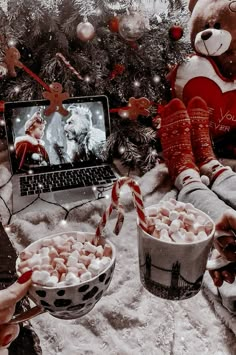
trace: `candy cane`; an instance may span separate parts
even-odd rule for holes
[[[147,225],[144,206],[141,192],[140,188],[137,182],[131,178],[129,177],[123,177],[118,180],[117,180],[113,186],[112,191],[112,204],[116,206],[116,209],[119,204],[120,192],[120,191],[123,185],[128,185],[130,188],[133,194],[133,199],[137,214],[138,214],[139,223],[143,230],[147,232]]]
[[[118,215],[116,224],[114,229],[114,233],[117,235],[118,235],[122,227],[124,219],[124,209],[122,205],[120,204],[119,203],[117,208],[114,204],[110,204],[110,205],[103,214],[101,219],[97,227],[95,234],[95,245],[98,244],[98,241],[101,237],[103,233],[104,228],[113,210],[116,209],[118,210]]]
[[[64,63],[67,67],[68,68],[76,75],[78,79],[83,80],[83,79],[79,73],[70,63],[61,53],[56,53],[56,56],[60,58]]]
[[[138,215],[139,223],[143,230],[147,232],[148,231],[147,226],[144,206],[141,193],[140,188],[136,181],[128,177],[123,177],[117,180],[113,186],[111,195],[112,199],[112,203],[110,205],[106,210],[103,215],[100,222],[97,227],[95,235],[96,235],[95,242],[96,243],[98,239],[102,236],[104,228],[113,210],[116,209],[118,212],[118,216],[116,226],[114,232],[118,235],[123,224],[124,216],[124,210],[123,206],[119,202],[120,194],[120,190],[122,186],[126,184],[130,187],[133,194],[133,198],[136,209]]]

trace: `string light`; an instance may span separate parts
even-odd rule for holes
[[[125,148],[122,146],[120,147],[119,148],[119,153],[122,154],[125,152]]]
[[[11,230],[10,226],[5,226],[5,228],[4,228],[7,233],[9,233]]]
[[[17,43],[15,39],[10,39],[8,42],[8,46],[11,47],[15,47]]]
[[[140,82],[136,80],[134,82],[134,86],[136,87],[140,87]]]
[[[63,221],[62,219],[60,223],[63,227],[64,226],[68,223],[67,222],[64,218]]]
[[[161,79],[159,75],[154,75],[153,80],[154,83],[159,83]]]
[[[85,76],[84,79],[84,81],[88,82],[86,83],[90,82],[90,77],[89,76]]]
[[[19,93],[20,91],[20,87],[19,86],[15,86],[14,91],[16,92],[14,93]]]

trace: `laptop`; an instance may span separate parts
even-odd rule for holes
[[[111,163],[104,158],[105,145],[110,132],[110,123],[108,97],[102,96],[75,97],[64,101],[63,106],[69,113],[65,116],[56,111],[49,116],[45,116],[45,111],[49,106],[49,101],[45,100],[22,102],[9,102],[5,103],[4,117],[6,126],[7,140],[12,173],[13,199],[13,213],[19,212],[34,201],[37,197],[41,197],[30,208],[40,207],[39,201],[44,200],[62,205],[97,197],[102,187],[111,186],[118,176]]]

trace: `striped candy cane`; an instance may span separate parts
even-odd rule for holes
[[[131,178],[129,177],[123,177],[118,180],[117,180],[113,186],[112,191],[112,204],[117,207],[119,205],[120,191],[123,185],[128,185],[130,188],[133,194],[133,201],[138,215],[139,223],[143,230],[147,232],[147,226],[145,212],[141,191],[139,186],[137,182]]]
[[[61,53],[56,53],[56,56],[60,58],[64,63],[67,67],[68,68],[76,75],[78,79],[83,80],[84,80],[79,73],[70,63]]]
[[[115,234],[118,235],[122,227],[124,219],[124,209],[122,205],[120,204],[118,204],[118,208],[112,204],[110,204],[110,205],[103,214],[101,219],[97,227],[95,234],[95,245],[99,244],[98,243],[98,241],[101,237],[103,233],[103,231],[110,216],[113,210],[115,209],[118,211],[118,215],[114,231]]]
[[[114,231],[114,233],[118,235],[122,227],[124,218],[124,210],[123,206],[119,202],[120,194],[120,190],[124,184],[129,186],[133,194],[133,198],[135,207],[138,215],[139,223],[143,230],[147,232],[147,226],[144,206],[141,193],[140,188],[136,181],[128,177],[122,177],[114,183],[111,194],[112,199],[112,203],[110,205],[106,210],[103,215],[100,221],[96,230],[95,245],[101,237],[103,233],[104,228],[111,214],[114,209],[118,211],[118,215],[116,225]]]

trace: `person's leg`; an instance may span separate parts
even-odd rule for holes
[[[15,263],[17,258],[16,252],[11,243],[1,223],[0,224],[0,289],[3,289],[11,285],[17,278],[15,267]],[[26,325],[20,325],[20,332],[16,340],[12,342],[8,350],[10,355],[41,355],[42,353],[39,340],[36,334],[31,327],[30,322]],[[16,313],[20,313],[25,310],[29,308],[29,304],[26,298],[17,304]]]
[[[179,191],[178,199],[183,202],[190,202],[197,208],[208,214],[214,220],[220,217],[225,210],[230,208],[222,201],[208,188],[201,182],[198,168],[195,163],[195,159],[193,154],[191,140],[191,132],[192,132],[190,119],[187,111],[183,103],[179,99],[174,99],[167,105],[166,105],[162,115],[162,123],[160,131],[161,142],[163,151],[163,155],[172,181]]]
[[[228,167],[223,166],[216,158],[212,148],[212,145],[209,133],[209,115],[206,103],[201,98],[197,97],[191,100],[188,106],[188,112],[191,123],[191,138],[194,157],[197,164],[202,175],[207,175],[210,181],[211,190],[216,194],[227,204],[236,210],[236,174]]]

